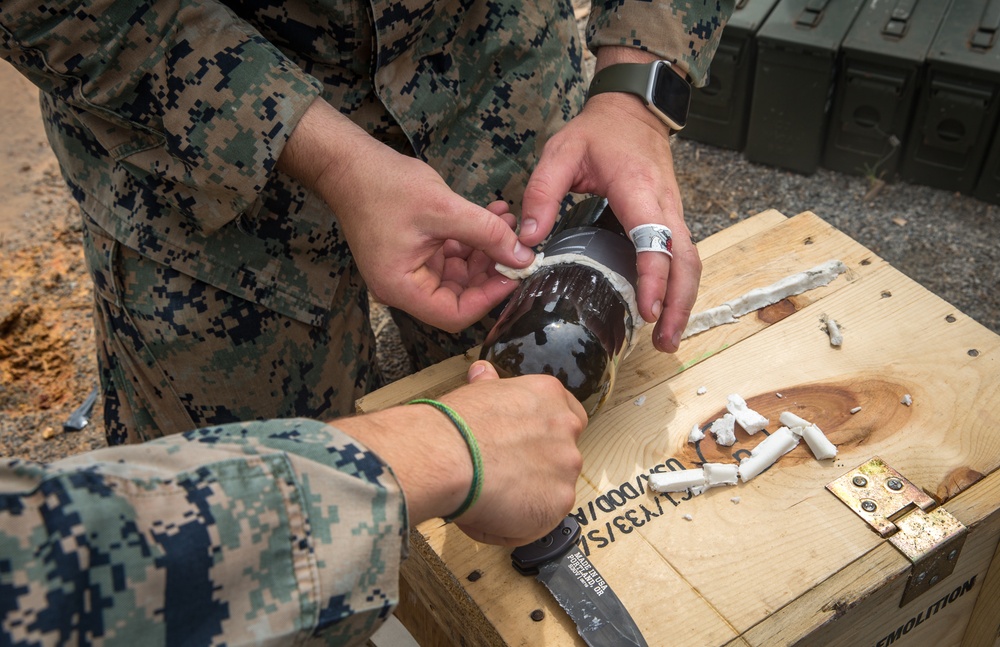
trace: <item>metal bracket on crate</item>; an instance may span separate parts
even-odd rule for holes
[[[885,537],[910,560],[913,565],[900,604],[901,608],[928,590],[954,571],[967,535],[967,528],[943,508],[934,508],[934,500],[879,458],[875,457],[830,483],[825,487],[869,524],[880,536]]]

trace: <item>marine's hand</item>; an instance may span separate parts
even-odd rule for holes
[[[478,320],[509,295],[517,284],[495,272],[494,262],[521,268],[533,261],[534,253],[519,242],[513,230],[514,219],[502,202],[485,208],[472,204],[451,191],[438,174],[425,163],[396,152],[368,135],[323,101],[317,100],[300,121],[279,161],[279,167],[319,192],[333,209],[361,273],[375,299],[404,310],[425,322],[455,332]]]
[[[441,399],[462,413],[479,441],[484,462],[484,488],[478,503],[456,520],[457,525],[472,538],[485,543],[515,546],[531,542],[550,532],[571,509],[576,499],[576,483],[582,468],[582,457],[576,443],[588,420],[584,407],[554,377],[546,375],[530,375],[500,380],[493,366],[484,360],[470,366],[468,387],[456,391]]]
[[[550,230],[562,199],[569,191],[606,196],[626,231],[641,224],[658,223],[669,227],[673,234],[673,258],[652,251],[639,254],[637,263],[639,272],[638,303],[641,315],[648,322],[656,322],[652,338],[657,349],[668,352],[676,351],[696,298],[702,265],[684,220],[682,205],[671,156],[668,128],[645,107],[639,97],[623,93],[605,93],[590,98],[582,112],[547,142],[540,160],[527,185],[523,202],[521,241],[527,245],[538,244]],[[646,62],[653,56],[633,49],[603,47],[598,54],[598,68],[616,62]]]
[[[478,441],[483,462],[483,488],[479,500],[455,522],[467,534],[478,541],[504,545],[522,545],[545,535],[569,512],[575,500],[577,479],[583,462],[576,442],[588,420],[582,405],[552,376],[533,375],[501,380],[490,363],[479,360],[470,367],[468,384],[438,399],[461,415]],[[333,422],[369,446],[391,466],[404,491],[411,524],[451,514],[459,508],[468,493],[472,477],[472,460],[462,436],[443,413],[428,405],[408,405]]]

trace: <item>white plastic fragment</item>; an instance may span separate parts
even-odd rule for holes
[[[831,260],[808,270],[788,276],[768,286],[753,289],[741,296],[726,302],[721,305],[692,315],[681,338],[685,338],[722,324],[735,323],[740,316],[809,290],[826,285],[848,269],[841,260]]]
[[[639,395],[634,401],[635,406],[639,406],[640,407],[644,405],[646,400],[646,396],[644,395]]]
[[[900,402],[906,406],[911,406],[912,404],[912,398],[910,394],[905,394]]]
[[[784,398],[783,394],[779,392],[776,392],[775,394],[777,398],[781,399]]]
[[[735,442],[735,434],[734,432],[735,418],[731,413],[727,413],[711,423],[710,431],[716,439],[716,443],[723,446],[732,446]]]
[[[688,442],[691,443],[696,443],[703,439],[705,435],[701,428],[698,424],[694,424],[690,432],[689,431]]]
[[[735,420],[748,434],[752,435],[765,428],[768,424],[769,420],[759,413],[749,408],[744,399],[738,394],[728,395],[726,409],[734,416]]]
[[[843,337],[839,326],[836,321],[832,318],[824,316],[823,320],[825,325],[825,329],[829,337],[830,343],[833,346],[838,347],[842,345],[843,341]]]
[[[705,486],[705,475],[703,469],[698,468],[694,469],[681,470],[650,474],[649,479],[649,484],[650,488],[658,492],[682,492],[687,491],[693,487],[701,486]]]
[[[542,266],[544,257],[544,253],[538,252],[535,256],[531,264],[524,268],[512,268],[498,262],[495,265],[496,270],[501,274],[506,277],[514,280],[527,278]]]
[[[708,487],[716,487],[724,485],[736,485],[738,480],[738,465],[733,463],[703,463],[703,469],[706,483]]]
[[[687,521],[691,521],[693,520],[693,516],[690,514],[684,514],[683,517],[683,519]]]
[[[851,409],[850,412],[852,415],[857,413],[861,411],[862,407],[858,406]]]
[[[775,463],[779,458],[793,449],[798,445],[799,439],[788,428],[783,426],[766,438],[753,449],[750,456],[742,459],[739,465],[739,477],[746,483]]]
[[[701,386],[696,390],[697,395],[703,395],[707,392],[707,388],[705,386]]]

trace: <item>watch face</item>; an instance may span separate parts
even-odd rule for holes
[[[667,65],[661,64],[656,67],[656,77],[653,85],[651,98],[654,105],[672,121],[676,124],[678,130],[686,124],[691,94],[691,86]]]

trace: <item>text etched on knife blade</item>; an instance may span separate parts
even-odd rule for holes
[[[594,591],[599,597],[608,589],[608,585],[603,578],[583,555],[582,553],[575,551],[567,556],[566,564],[570,571],[577,579],[580,583]]]

